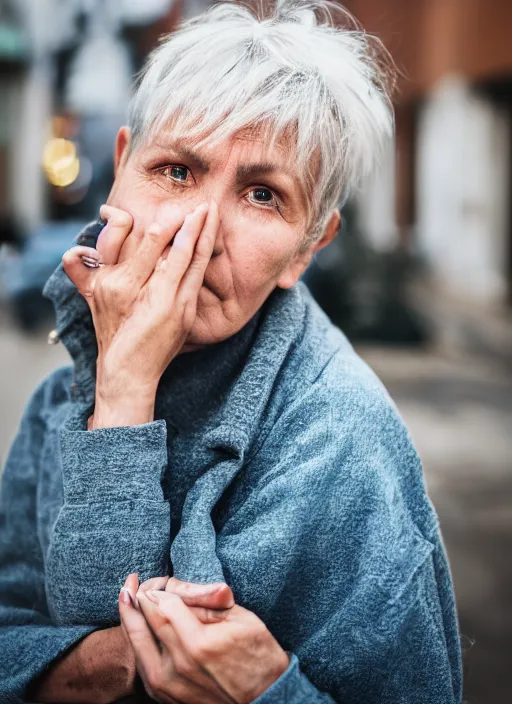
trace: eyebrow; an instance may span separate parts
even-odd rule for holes
[[[201,158],[197,153],[187,147],[174,142],[170,143],[155,143],[158,148],[166,151],[170,150],[177,158],[192,164],[195,168],[204,173],[207,173],[210,169],[209,163]]]
[[[263,176],[270,176],[274,174],[282,174],[288,177],[293,182],[294,180],[288,170],[270,162],[265,162],[263,163],[258,163],[245,165],[241,165],[237,168],[236,177],[236,181],[238,185],[242,185],[252,179]]]

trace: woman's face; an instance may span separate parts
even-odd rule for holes
[[[304,198],[289,149],[281,144],[270,150],[254,135],[242,135],[200,150],[189,142],[177,141],[169,134],[161,133],[152,142],[133,151],[129,150],[129,129],[121,128],[116,145],[116,177],[108,201],[109,205],[130,212],[134,221],[134,227],[121,252],[121,261],[133,252],[149,226],[156,220],[164,225],[169,208],[181,208],[184,216],[202,202],[214,199],[219,206],[220,224],[213,252],[198,299],[196,320],[182,352],[220,341],[236,333],[250,320],[276,286],[287,288],[293,285],[307,266],[314,251],[327,244],[335,234],[339,223],[339,214],[335,212],[322,240],[305,252],[299,251],[307,230],[307,215]]]

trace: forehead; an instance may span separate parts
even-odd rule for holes
[[[300,182],[299,173],[293,140],[290,136],[285,134],[274,139],[265,128],[246,128],[225,139],[211,139],[206,135],[196,138],[184,137],[170,130],[163,129],[150,139],[144,149],[171,150],[186,153],[195,156],[211,169],[224,164],[230,160],[239,163],[249,163],[272,164],[275,168],[281,170],[296,181]]]

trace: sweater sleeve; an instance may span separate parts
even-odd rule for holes
[[[60,385],[52,376],[35,393],[24,415],[3,472],[0,501],[0,702],[22,703],[27,686],[59,657],[94,630],[119,623],[117,601],[120,587],[129,572],[138,572],[141,580],[168,573],[170,522],[169,503],[164,500],[160,479],[167,462],[166,429],[164,420],[141,426],[86,431],[86,411],[74,403],[61,430],[50,429],[45,421],[53,388]],[[37,505],[43,478],[43,472],[61,472],[64,501],[51,527],[48,549],[43,550],[41,517],[45,505]],[[51,434],[58,433],[57,441],[47,442]],[[52,461],[60,464],[56,469],[48,467]]]
[[[166,423],[161,420],[138,426],[108,428],[86,431],[86,412],[77,407],[60,432],[60,445],[63,477],[64,503],[53,527],[46,565],[47,592],[50,612],[58,623],[82,625],[86,624],[117,625],[119,621],[117,602],[120,587],[129,573],[137,571],[140,581],[169,574],[170,524],[170,507],[163,495],[161,480],[167,461]]]
[[[270,687],[255,700],[251,704],[334,704],[334,700],[326,693],[320,692],[300,670],[297,656],[292,653],[289,668]]]
[[[3,470],[0,500],[0,702],[18,704],[24,701],[24,693],[30,682],[47,668],[50,663],[95,629],[90,626],[78,626],[56,627],[49,615],[45,595],[45,578],[44,561],[37,531],[37,508],[38,452],[41,448],[44,428],[39,416],[44,391],[42,386],[34,395],[25,413]]]

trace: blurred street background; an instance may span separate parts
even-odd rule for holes
[[[370,32],[380,36],[401,71],[396,102],[397,133],[381,164],[343,210],[344,222],[337,241],[317,256],[304,279],[333,321],[341,327],[386,385],[404,417],[422,457],[431,498],[438,511],[453,572],[465,652],[465,700],[471,704],[503,704],[512,700],[512,44],[512,1],[503,0],[348,0],[344,3]],[[0,0],[0,467],[4,461],[29,395],[46,374],[69,360],[61,345],[47,346],[47,336],[53,325],[51,308],[41,296],[41,288],[82,225],[95,217],[111,186],[113,141],[118,127],[125,123],[133,76],[162,33],[172,32],[180,21],[207,8],[209,0]]]

